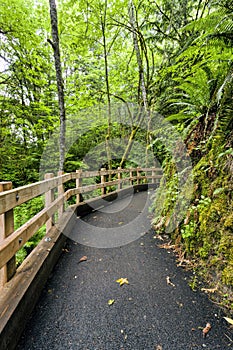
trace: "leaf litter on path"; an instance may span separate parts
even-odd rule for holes
[[[211,328],[211,324],[209,323],[208,322],[202,332],[203,333],[203,337],[207,337],[206,336],[210,330]]]
[[[226,321],[232,325],[233,325],[233,319],[227,317],[223,317]]]
[[[171,282],[170,277],[168,276],[166,277],[167,285],[172,285],[170,286],[175,287],[175,284]]]
[[[86,261],[87,261],[87,256],[82,256],[84,257],[81,257],[78,263],[80,263]]]
[[[125,284],[129,284],[128,279],[126,278],[121,278],[115,281],[120,284],[120,286],[124,285]]]

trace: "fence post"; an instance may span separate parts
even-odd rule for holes
[[[63,196],[64,194],[64,185],[62,182],[58,187],[58,197]],[[61,206],[58,210],[58,218],[59,220],[62,216],[64,212],[64,201],[63,204]],[[64,173],[64,171],[58,171],[58,176],[62,176]]]
[[[130,169],[130,179],[129,183],[132,187],[133,183],[133,171],[134,170]]]
[[[140,169],[141,168],[137,167],[137,185],[141,184],[140,183],[140,178],[139,180],[140,174]]]
[[[121,167],[118,167],[118,190],[121,190],[122,188],[122,181],[121,183],[122,178],[122,174],[120,170],[121,170]]]
[[[145,174],[145,180],[143,180],[141,181],[148,184],[149,183],[149,179],[147,178],[148,174],[148,172],[146,169]]]
[[[156,173],[155,170],[152,170],[152,184],[155,184],[155,177]]]
[[[45,208],[49,207],[50,205],[54,200],[54,190],[52,189],[45,193]],[[47,220],[46,225],[46,235],[51,228],[52,228],[53,224],[54,217],[53,216]],[[54,174],[52,173],[48,173],[46,174],[45,175],[45,180],[50,179],[54,177]]]
[[[14,220],[13,209],[10,210],[0,215],[0,239],[4,239],[10,235],[14,232]],[[8,262],[5,266],[0,269],[0,287],[1,287],[8,281],[12,278],[16,271],[16,260],[14,255]],[[1,182],[0,185],[0,192],[2,192],[7,191],[12,189],[12,182]]]
[[[76,170],[77,175],[76,180],[76,188],[79,189],[77,188],[82,187],[82,180],[81,176],[82,174],[82,170]],[[82,194],[80,193],[76,195],[76,204],[79,204],[82,200]]]
[[[105,182],[106,176],[101,174],[101,184],[105,184]],[[102,187],[101,190],[102,195],[105,195],[106,193],[106,187]],[[105,168],[101,168],[101,173],[103,170],[103,172],[107,170]]]

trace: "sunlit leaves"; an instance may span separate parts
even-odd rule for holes
[[[2,153],[0,168],[0,178],[15,180],[18,184],[32,181],[38,176],[38,172],[40,156],[45,141],[51,134],[57,124],[58,118],[55,116],[56,112],[55,89],[54,80],[55,76],[52,70],[50,49],[47,43],[47,26],[46,22],[49,18],[47,14],[47,2],[42,2],[36,6],[33,0],[21,1],[12,1],[4,0],[0,5],[0,28],[1,32],[0,51],[0,56],[5,63],[4,66],[5,70],[0,76],[0,107],[1,111],[0,130],[0,145]],[[10,165],[8,167],[7,155],[11,158]],[[4,134],[9,136],[1,138]],[[5,131],[7,127],[7,134]]]

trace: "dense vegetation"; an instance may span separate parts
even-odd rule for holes
[[[72,171],[87,166],[86,154],[95,154],[94,160],[89,156],[89,166],[110,167],[147,164],[149,152],[159,161],[164,170],[164,178],[156,195],[156,201],[162,200],[163,206],[158,216],[155,211],[154,225],[160,232],[166,232],[183,252],[183,261],[188,260],[210,286],[217,286],[216,292],[223,304],[232,308],[233,266],[232,211],[233,163],[233,122],[232,111],[233,63],[232,59],[233,35],[233,2],[224,0],[133,0],[94,0],[88,1],[60,0],[57,5],[62,69],[64,85],[68,143],[64,171]],[[0,180],[12,180],[15,187],[39,180],[41,169],[41,157],[46,147],[57,140],[55,136],[59,127],[59,115],[48,0],[2,0],[0,8]],[[183,217],[177,221],[175,205],[182,192],[178,185],[179,170],[165,139],[163,125],[159,125],[156,113],[162,115],[171,127],[179,133],[186,148],[185,152],[191,160],[193,178],[192,193]],[[21,222],[19,217],[34,213],[34,206],[31,202],[30,208],[22,208],[22,212],[17,212],[17,226]],[[48,163],[56,170],[58,153],[53,153]],[[135,113],[134,104],[141,107],[155,117],[147,117],[147,113]],[[136,156],[137,148],[133,147],[133,143],[140,145],[140,157]],[[123,140],[119,151],[119,142],[114,146],[115,139]],[[41,202],[38,198],[36,205],[40,208]],[[167,228],[172,224],[173,230]],[[122,109],[125,113],[120,117]]]

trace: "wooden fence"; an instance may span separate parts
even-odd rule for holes
[[[107,190],[118,191],[125,187],[143,183],[156,183],[161,177],[161,169],[155,168],[140,168],[108,170],[103,168],[99,171],[85,171],[77,170],[76,172],[64,174],[60,171],[56,177],[51,173],[45,175],[45,180],[32,184],[12,189],[12,182],[1,182],[0,185],[0,288],[4,286],[15,274],[16,270],[16,260],[15,256],[18,250],[45,224],[47,234],[54,224],[54,217],[56,213],[56,220],[61,219],[68,201],[74,196],[77,205],[81,202],[83,194],[99,190],[99,195],[105,195]],[[43,210],[39,212],[32,218],[19,228],[14,231],[14,208],[32,199],[43,194],[45,201],[45,205]],[[86,184],[91,178],[94,184]]]

